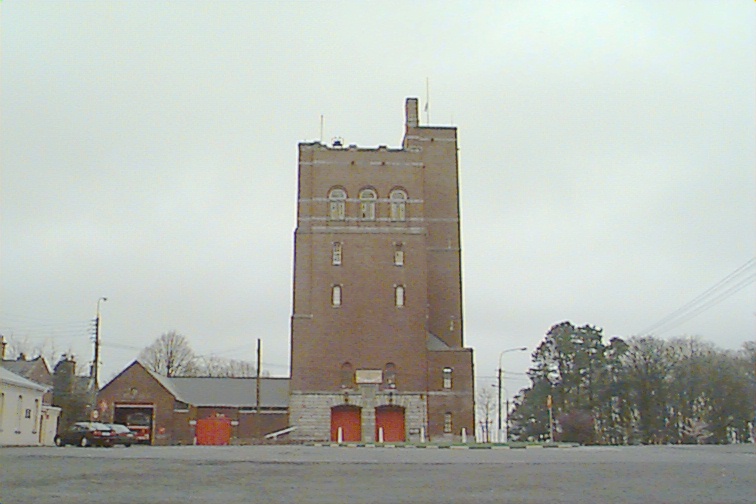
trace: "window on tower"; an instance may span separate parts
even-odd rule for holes
[[[354,372],[351,363],[345,362],[341,367],[340,374],[341,388],[352,388],[354,384]]]
[[[336,307],[341,306],[342,300],[342,289],[341,285],[334,285],[332,288],[332,294],[331,296],[332,306]]]
[[[391,191],[389,198],[390,202],[390,217],[391,221],[406,221],[406,207],[407,195],[405,191],[398,189],[396,189]]]
[[[452,431],[452,413],[447,411],[444,415],[444,424],[443,429],[444,433],[451,433]]]
[[[452,389],[452,379],[453,369],[450,367],[443,368],[442,381],[442,387],[445,389]]]
[[[332,245],[332,265],[342,265],[342,243],[338,242],[334,242]]]
[[[404,266],[404,252],[402,243],[395,243],[394,246],[394,265],[399,266]]]
[[[361,218],[363,220],[375,220],[376,217],[375,212],[375,206],[377,198],[376,192],[372,189],[362,189],[359,194]]]
[[[385,365],[383,378],[384,380],[384,385],[386,388],[395,389],[396,387],[396,367],[394,363],[389,362]]]
[[[329,220],[345,220],[345,206],[347,195],[345,190],[338,188],[334,188],[329,191],[328,197],[329,203]]]
[[[405,304],[405,287],[401,285],[395,287],[395,305],[398,307],[403,307]]]

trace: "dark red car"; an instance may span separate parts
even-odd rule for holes
[[[91,446],[112,446],[113,432],[110,427],[105,424],[97,422],[77,422],[70,427],[65,431],[55,436],[54,441],[57,446],[64,446],[68,444],[84,447]]]

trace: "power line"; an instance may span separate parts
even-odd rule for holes
[[[756,281],[756,272],[752,271],[756,266],[756,257],[753,257],[737,268],[732,272],[684,305],[643,330],[639,334],[648,334],[654,331],[662,333],[670,330],[689,320],[734,294]]]

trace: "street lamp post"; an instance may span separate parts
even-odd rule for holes
[[[503,375],[502,364],[502,356],[506,353],[517,351],[527,351],[527,347],[518,347],[505,350],[499,353],[498,370],[498,403],[497,426],[498,427],[497,434],[498,441],[501,442],[502,436],[502,379]],[[508,431],[507,433],[507,439],[508,437]]]

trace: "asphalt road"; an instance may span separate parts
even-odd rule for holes
[[[415,448],[355,448],[284,446],[199,447],[31,448],[0,448],[0,504],[121,503],[308,503],[743,503],[756,504],[756,445],[737,445],[733,446],[656,446],[470,450]]]

